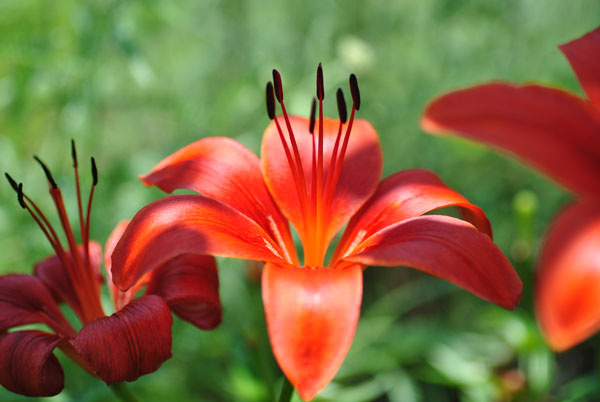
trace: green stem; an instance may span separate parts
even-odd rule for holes
[[[281,402],[289,402],[291,399],[294,389],[292,385],[285,375],[283,377],[283,382],[280,396],[278,401]]]
[[[131,392],[124,381],[119,383],[114,383],[110,385],[110,387],[114,394],[123,402],[138,402],[138,400],[132,392]]]

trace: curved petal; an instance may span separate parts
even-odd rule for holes
[[[146,294],[155,294],[162,297],[174,313],[182,319],[191,323],[202,329],[214,329],[220,324],[222,315],[219,294],[219,286],[217,266],[214,257],[201,255],[185,254],[173,258],[159,268],[152,272],[152,276],[146,290]]]
[[[241,213],[222,203],[202,196],[170,196],[149,204],[137,213],[128,226],[112,254],[112,272],[114,284],[125,291],[136,283],[144,274],[162,265],[175,256],[182,254],[207,254],[264,261],[283,262],[282,253],[266,233],[253,221]]]
[[[161,364],[171,357],[171,333],[172,317],[168,307],[161,297],[153,295],[148,295],[132,301],[120,311],[109,317],[101,317],[86,324],[71,342],[74,348],[82,357],[95,374],[108,384],[125,381],[134,381],[140,376],[153,372],[159,368]]]
[[[373,195],[351,219],[338,246],[333,261],[337,260],[336,256],[352,253],[352,248],[359,247],[360,242],[380,230],[386,227],[406,219],[419,216],[436,209],[453,206],[458,207],[463,216],[483,233],[492,236],[491,226],[484,212],[461,195],[445,185],[435,173],[421,169],[415,169],[395,173],[382,181]]]
[[[79,315],[81,315],[81,308],[76,294],[66,269],[59,257],[53,255],[37,263],[34,267],[34,274],[48,289],[57,303],[66,303]],[[102,253],[100,244],[91,240],[89,244],[90,256],[90,263],[92,270],[92,275],[98,278],[97,283],[99,288],[101,284],[101,277],[99,271]],[[85,258],[84,250],[82,246],[78,246],[81,257]],[[70,252],[66,251],[67,258],[72,258]]]
[[[68,336],[74,334],[74,330],[66,320],[56,304],[50,292],[39,279],[31,275],[17,274],[0,275],[0,332],[11,328],[17,326],[34,323],[43,323],[59,333]]]
[[[62,367],[52,352],[61,341],[61,337],[38,331],[19,331],[10,333],[0,333],[0,384],[12,392],[27,396],[52,396],[58,394],[64,388],[64,375]]]
[[[362,293],[362,266],[354,265],[344,269],[284,267],[268,263],[264,267],[262,279],[263,299],[269,336],[274,354],[282,370],[304,400],[310,400],[332,380],[343,361],[351,345],[359,318]]]
[[[600,28],[598,28],[577,39],[559,46],[560,49],[568,59],[580,82],[587,95],[597,108],[600,108]]]
[[[428,215],[403,221],[376,233],[362,243],[361,248],[355,254],[345,257],[344,260],[368,265],[391,266],[405,266],[412,267],[455,284],[484,299],[511,310],[519,303],[522,287],[520,279],[507,259],[488,237],[477,230],[470,224],[462,220],[445,216]]]
[[[330,241],[337,232],[371,195],[374,191],[381,176],[382,166],[382,152],[377,133],[368,121],[362,120],[355,120],[353,126],[348,146],[328,216],[326,242]],[[264,133],[261,151],[261,158],[263,173],[268,187],[280,208],[302,237],[304,224],[298,195],[295,189],[293,177],[275,125],[272,121]],[[290,118],[301,158],[307,188],[311,189],[312,155],[312,137],[309,132],[309,119],[292,116]],[[323,156],[324,177],[326,178],[338,130],[339,120],[323,119],[324,133]],[[287,139],[287,131],[283,128]],[[283,127],[283,120],[279,118]]]
[[[600,186],[600,166],[598,162],[600,155],[600,124],[597,112],[589,103],[560,90],[531,85],[527,86],[516,86],[500,83],[492,83],[446,94],[430,103],[423,116],[422,125],[424,130],[433,133],[453,132],[511,153],[539,169],[562,185],[579,194],[598,198]]]
[[[128,220],[123,220],[118,223],[109,236],[105,244],[104,266],[108,279],[108,286],[109,292],[113,300],[115,311],[119,311],[131,301],[142,286],[147,283],[147,273],[131,287],[125,291],[120,290],[113,281],[112,274],[112,262],[111,257],[114,250],[126,229],[130,221]]]
[[[536,316],[549,344],[554,349],[560,351],[568,349],[585,340],[600,329],[600,245],[597,241],[600,237],[600,207],[596,204],[575,203],[562,211],[550,228],[541,253],[536,285]]]
[[[197,141],[183,148],[161,161],[149,174],[140,177],[147,186],[153,184],[168,193],[181,188],[193,190],[209,198],[215,199],[236,209],[258,223],[290,256],[290,263],[297,263],[297,258],[287,221],[273,201],[263,180],[258,157],[240,143],[230,138],[212,137]]]

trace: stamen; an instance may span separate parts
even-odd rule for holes
[[[79,223],[82,242],[84,246],[86,257],[87,266],[89,267],[89,257],[88,242],[86,238],[86,224],[83,219],[83,214],[81,192],[79,176],[78,171],[78,164],[75,143],[73,139],[71,139],[71,149],[73,164],[75,179],[76,190],[78,210]]]
[[[22,187],[22,182],[18,186],[16,182],[7,172],[5,175],[11,186],[17,194],[18,200],[21,207],[28,210],[32,216],[36,221],[47,236],[48,239],[53,246],[53,248],[55,244],[60,246],[60,242],[56,233],[48,221],[45,216],[33,201],[23,192]],[[37,214],[36,216],[31,209],[27,207],[25,201],[29,202],[34,209]],[[39,221],[37,217],[39,215]],[[41,222],[44,222],[43,226]],[[47,229],[49,233],[45,230]]]
[[[307,201],[308,197],[306,185],[306,181],[304,175],[304,171],[298,148],[288,115],[283,100],[283,93],[281,77],[279,73],[276,69],[273,69],[273,75],[275,96],[280,104],[288,133],[294,156],[294,160],[297,172],[297,177],[299,180],[299,188],[304,191],[299,191],[300,201],[304,211],[306,211]],[[276,123],[277,119],[275,119]]]
[[[309,128],[309,132],[312,134],[314,134],[314,130],[316,119],[316,115],[315,117],[316,111],[316,100],[317,99],[313,98],[311,108],[310,117]]]
[[[309,222],[318,224],[317,216],[318,202],[317,186],[318,188],[317,173],[316,147],[314,131],[314,115],[316,111],[316,99],[313,98],[311,109],[311,114],[312,126],[310,132],[311,132],[312,146],[311,171],[311,186],[310,199]],[[305,263],[308,265],[315,266],[319,265],[317,255],[313,254],[318,253],[318,229],[315,224],[307,225],[309,232],[307,236],[305,248]]]
[[[266,86],[266,103],[267,113],[270,120],[273,120],[275,117],[275,102],[273,90],[273,84],[269,81]]]
[[[66,236],[73,263],[74,275],[72,278],[74,286],[79,295],[83,310],[84,322],[87,322],[93,319],[105,315],[99,301],[99,295],[98,290],[94,283],[95,279],[91,278],[91,271],[88,265],[84,265],[68,218],[61,192],[53,179],[49,169],[36,155],[35,159],[42,167],[51,185],[50,193],[55,205],[59,218],[62,227]]]
[[[75,144],[73,139],[71,139],[71,150],[73,163],[73,167],[76,168],[78,167],[78,164],[76,151]]]
[[[53,189],[57,189],[57,187],[56,183],[53,178],[51,173],[47,166],[36,156],[34,156],[34,159],[39,163],[42,168],[43,169],[48,181]]]
[[[351,93],[355,109],[358,110],[360,109],[360,93],[356,76],[352,74],[351,73],[349,81]]]
[[[4,174],[12,188],[16,190],[19,203],[31,216],[47,238],[66,270],[76,296],[76,300],[67,300],[84,324],[104,314],[100,302],[98,290],[94,283],[95,278],[92,278],[92,272],[89,265],[85,266],[82,261],[66,213],[61,193],[47,166],[37,157],[33,157],[42,167],[50,185],[50,192],[56,208],[69,245],[70,258],[66,253],[55,231],[39,208],[23,191],[22,183],[17,184],[8,174]],[[77,161],[74,143],[72,143],[72,155],[75,168],[77,165]]]
[[[337,159],[343,124],[347,122],[347,112],[346,105],[342,89],[338,88],[336,95],[340,122],[332,154],[329,168],[325,184],[324,204],[327,209],[328,201],[335,186],[333,183],[333,175],[336,169]]]
[[[279,122],[277,118],[272,119],[275,123],[280,139],[283,146],[284,150],[293,178],[299,198],[302,212],[303,216],[303,221],[306,221],[307,207],[307,198],[306,189],[302,187],[299,178],[298,167],[295,163],[293,159]]]
[[[324,250],[322,250],[323,241],[322,237],[323,215],[322,207],[323,193],[323,178],[324,180],[323,155],[324,132],[323,123],[324,125],[323,112],[324,86],[323,79],[323,70],[320,62],[317,69],[317,96],[319,100],[319,128],[318,147],[316,173],[312,176],[316,176],[316,200],[315,217],[316,225],[315,242],[318,256],[322,256],[324,254]],[[321,257],[319,257],[318,263],[322,264]]]
[[[90,222],[91,209],[92,201],[94,193],[94,189],[98,182],[97,167],[96,169],[95,159],[91,156],[91,168],[93,180],[88,199],[86,218],[85,223],[82,230],[82,241],[84,245],[86,263],[91,272],[91,266],[89,250],[89,244]]]
[[[328,180],[327,192],[324,203],[327,213],[329,211],[335,190],[335,187],[339,179],[342,165],[347,148],[356,110],[358,110],[360,105],[360,94],[356,77],[354,74],[351,74],[349,80],[350,89],[353,101],[350,118],[346,130],[342,146],[338,157],[336,159],[335,150],[332,159],[332,163],[334,172],[332,178],[331,184],[329,184],[329,175]],[[338,134],[341,133],[341,125]],[[336,140],[336,146],[338,141]]]
[[[62,247],[59,240],[51,226],[37,206],[29,198],[23,191],[23,184],[20,182],[16,188],[17,196],[20,206],[24,209],[26,209],[43,232],[46,237],[57,254],[60,257],[62,251]],[[26,199],[33,207],[39,216],[39,218],[26,203]],[[61,257],[61,261],[65,262]],[[10,177],[7,173],[7,178]]]
[[[15,180],[6,172],[5,171],[5,176],[10,184],[14,191],[18,192],[18,186]]]
[[[96,165],[94,157],[91,157],[91,169],[93,181],[93,186],[96,186],[98,183],[98,177]]]
[[[346,103],[345,101],[343,92],[341,88],[338,88],[336,95],[337,100],[337,104],[339,116],[341,123],[346,123],[347,119],[347,110]]]
[[[273,69],[273,80],[275,92],[275,96],[276,96],[278,102],[281,103],[283,102],[283,93],[281,76],[279,72],[275,69]]]
[[[316,94],[317,92],[317,98],[321,101],[325,100],[324,99],[324,95],[323,72],[322,65],[323,64],[319,63],[317,71],[317,76],[316,85],[317,89]]]
[[[23,209],[26,209],[27,207],[24,200],[23,195],[23,184],[21,183],[19,183],[17,191],[17,195],[18,201],[20,205]]]

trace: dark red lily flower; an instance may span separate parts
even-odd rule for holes
[[[121,292],[109,282],[116,312],[109,316],[105,315],[100,298],[102,278],[99,269],[102,258],[101,245],[89,239],[91,202],[97,181],[96,165],[92,157],[93,182],[84,220],[75,147],[72,143],[81,236],[81,244],[77,245],[64,205],[61,192],[47,167],[38,159],[50,183],[50,192],[69,246],[65,250],[56,232],[37,205],[23,192],[22,184],[18,184],[6,173],[8,181],[17,192],[20,205],[29,212],[49,240],[56,254],[35,265],[33,275],[13,274],[0,276],[0,384],[12,392],[30,396],[50,396],[59,393],[64,385],[64,371],[52,351],[57,347],[88,372],[110,384],[115,382],[132,381],[159,368],[162,363],[171,357],[171,310],[183,319],[203,329],[212,329],[221,322],[221,310],[218,289],[218,276],[214,257],[194,254],[183,254],[164,260],[156,270],[138,279],[128,292]],[[110,254],[126,226],[124,221],[113,232],[108,240],[105,255],[107,272],[110,278]],[[77,332],[58,307],[62,303],[66,303],[81,321],[82,328]],[[52,333],[36,330],[19,330],[8,332],[11,328],[34,323],[45,324]],[[132,299],[144,285],[146,289],[142,297]]]
[[[568,59],[588,97],[584,99],[562,90],[538,85],[517,86],[509,83],[492,83],[450,93],[435,100],[427,107],[422,122],[424,130],[434,133],[453,132],[508,152],[535,167],[577,195],[579,199],[558,216],[548,232],[541,254],[537,273],[536,294],[536,314],[549,345],[556,350],[566,350],[586,339],[600,329],[600,244],[598,240],[600,227],[600,28],[559,47]]]
[[[382,154],[378,136],[369,122],[354,119],[361,102],[356,77],[350,76],[352,107],[349,120],[341,88],[337,95],[340,120],[323,119],[323,87],[322,70],[320,65],[317,76],[318,117],[315,99],[310,119],[288,116],[284,104],[280,74],[274,70],[274,82],[267,85],[267,112],[272,121],[264,133],[260,159],[238,142],[227,138],[205,138],[185,147],[161,162],[141,180],[169,192],[179,188],[195,190],[202,195],[170,196],[148,205],[134,217],[112,255],[114,284],[125,290],[168,258],[181,253],[199,253],[263,261],[262,290],[269,336],[274,354],[282,370],[305,400],[312,398],[329,383],[336,373],[350,347],[359,317],[362,294],[362,270],[367,265],[392,266],[410,266],[452,282],[485,299],[512,309],[520,299],[521,282],[510,264],[491,240],[491,227],[482,210],[448,187],[433,173],[421,169],[399,172],[379,182],[382,169]],[[420,216],[428,212],[448,206],[458,206],[466,220],[434,215]],[[292,223],[302,242],[305,262],[300,264],[287,221]],[[348,225],[329,262],[324,261],[332,237],[349,221]],[[283,116],[275,116],[275,98],[279,102]]]

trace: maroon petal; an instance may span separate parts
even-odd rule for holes
[[[57,332],[64,335],[74,335],[75,332],[60,311],[50,292],[39,279],[31,275],[17,274],[0,275],[0,331],[4,331],[8,329],[16,326],[34,323],[42,323],[47,325]]]
[[[150,373],[158,369],[162,363],[171,357],[171,332],[172,318],[169,308],[161,297],[153,295],[148,295],[132,301],[121,310],[109,317],[102,317],[90,322],[83,327],[79,334],[71,342],[76,351],[81,355],[94,373],[108,384],[125,381],[134,381],[140,376]]]
[[[16,331],[18,332],[0,334],[0,384],[12,392],[27,396],[52,396],[57,394],[64,388],[64,374],[61,366],[57,359],[52,353],[55,347],[61,342],[62,338],[58,336],[49,334],[39,331]]]
[[[214,258],[209,256],[186,254],[173,258],[160,268],[152,272],[152,277],[147,287],[146,294],[155,294],[161,296],[176,315],[202,329],[213,329],[221,323],[221,307],[218,289],[219,285],[217,266]]]

